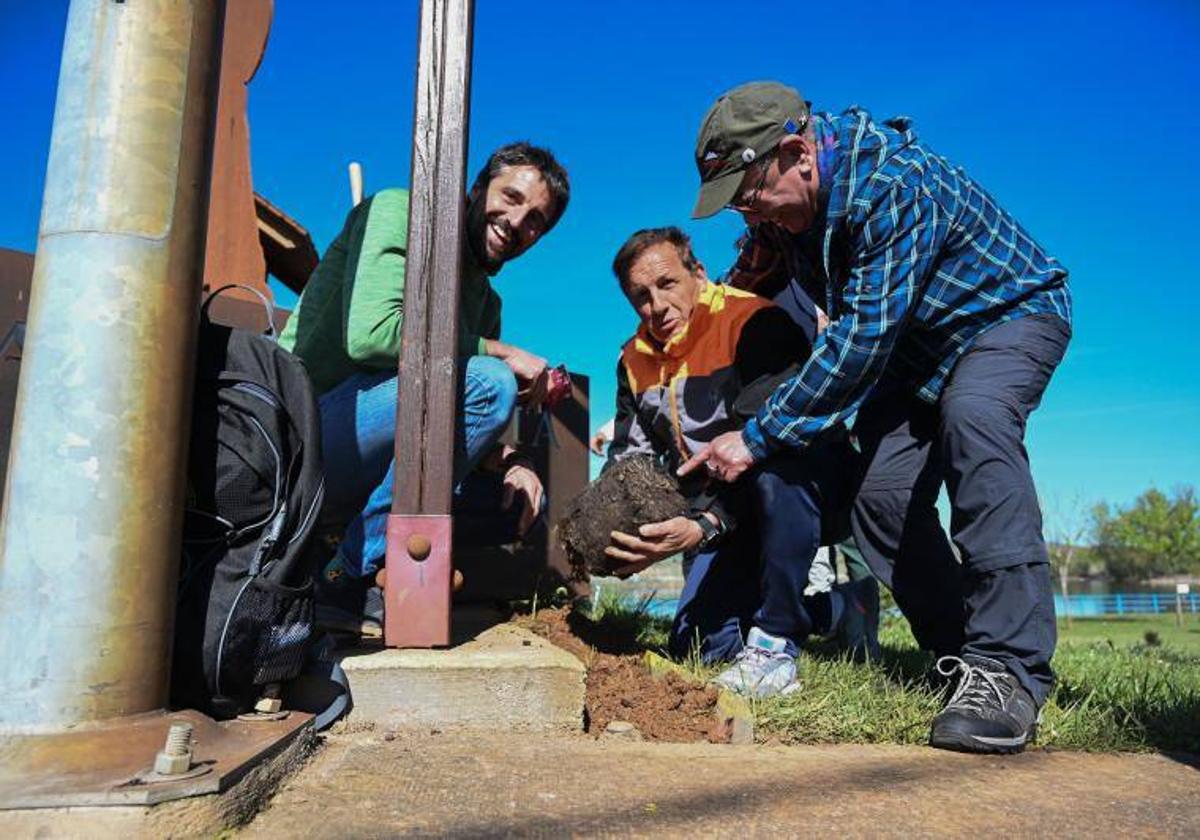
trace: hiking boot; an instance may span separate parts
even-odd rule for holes
[[[768,635],[756,627],[751,629],[745,645],[729,668],[713,678],[712,683],[747,697],[761,698],[790,693],[801,687],[797,677],[796,658],[786,652],[787,643],[785,639]]]
[[[970,661],[947,655],[937,661],[937,672],[947,677],[959,673],[958,686],[945,707],[933,720],[930,738],[931,746],[958,751],[984,753],[1018,753],[1035,737],[1039,715],[1037,706],[1032,696],[1001,663],[981,657],[973,657]]]
[[[334,557],[317,578],[315,589],[315,624],[319,627],[334,633],[345,634],[355,637],[380,638],[382,634],[383,614],[383,591],[377,586],[370,585],[369,579],[354,576],[345,571],[339,557]]]
[[[843,614],[837,630],[838,642],[842,649],[848,652],[854,662],[880,661],[880,649],[878,637],[879,621],[879,585],[875,578],[870,577],[835,586],[835,591],[842,593],[844,603]]]

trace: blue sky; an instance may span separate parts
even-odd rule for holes
[[[1064,508],[1073,497],[1126,503],[1151,484],[1165,489],[1200,480],[1200,271],[1196,269],[1200,130],[1200,6],[1189,0],[1133,2],[946,2],[833,4],[502,2],[478,0],[469,164],[472,176],[493,146],[522,137],[552,147],[571,171],[574,199],[561,224],[542,243],[495,278],[505,302],[504,338],[591,375],[595,422],[610,416],[616,354],[636,323],[608,268],[627,233],[644,226],[680,223],[713,274],[726,269],[740,224],[732,214],[696,223],[687,218],[697,182],[691,152],[698,121],[716,94],[743,81],[771,77],[797,86],[818,108],[836,110],[857,103],[882,116],[907,113],[925,139],[987,186],[1071,271],[1077,317],[1074,342],[1031,425],[1027,440],[1042,494]],[[267,53],[249,94],[255,187],[309,228],[320,251],[329,244],[350,205],[345,165],[361,160],[368,192],[408,182],[417,2],[336,4],[291,0],[278,3]],[[0,246],[34,251],[66,3],[0,0]]]

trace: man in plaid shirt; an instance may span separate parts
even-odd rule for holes
[[[1065,269],[969,176],[921,143],[904,119],[877,123],[859,108],[836,115],[811,113],[797,91],[776,82],[743,84],[717,99],[702,123],[695,152],[702,185],[695,218],[732,208],[744,217],[749,229],[727,281],[772,299],[803,321],[811,299],[829,318],[802,370],[778,388],[742,431],[720,436],[680,468],[683,473],[704,464],[714,477],[730,482],[777,450],[802,450],[841,422],[851,424],[861,452],[861,484],[850,516],[854,538],[880,579],[891,587],[921,646],[936,652],[942,676],[958,675],[957,688],[930,730],[933,746],[980,752],[1018,752],[1035,735],[1037,714],[1054,681],[1050,663],[1056,641],[1052,587],[1038,504],[1023,440],[1027,422],[1069,342],[1071,307]],[[956,558],[938,521],[935,501],[943,482],[950,496]]]

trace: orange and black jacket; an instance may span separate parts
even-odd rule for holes
[[[689,323],[663,346],[650,337],[644,326],[624,345],[617,371],[617,406],[614,435],[609,451],[609,463],[632,454],[651,454],[672,470],[721,433],[740,429],[748,417],[753,416],[772,388],[807,359],[812,348],[805,334],[784,311],[755,295],[729,286],[710,282],[703,285]],[[728,531],[735,525],[736,513],[724,486],[709,488],[702,484],[683,487],[696,510],[710,510],[722,519]]]

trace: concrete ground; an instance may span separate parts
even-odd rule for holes
[[[656,744],[575,736],[459,733],[419,734],[375,731],[332,735],[321,751],[241,834],[250,837],[356,838],[407,835],[472,836],[718,836],[895,835],[1086,836],[1200,836],[1200,772],[1196,765],[1159,755],[1111,755],[1034,751],[1015,757],[976,757],[912,747],[874,746],[783,747]]]

